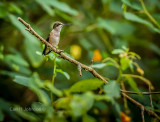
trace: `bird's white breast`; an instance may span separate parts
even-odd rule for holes
[[[60,38],[60,32],[58,32],[54,30],[53,29],[50,33],[49,41],[52,45],[56,47],[58,45]]]

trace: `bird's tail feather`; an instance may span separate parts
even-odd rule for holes
[[[46,45],[42,53],[42,55],[46,55],[50,53],[52,51],[48,48],[47,47]]]

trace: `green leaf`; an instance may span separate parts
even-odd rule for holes
[[[32,40],[25,39],[24,42],[25,40],[25,49],[28,57],[31,62],[32,66],[35,67],[39,67],[41,65],[42,61],[43,61],[42,56],[37,55],[36,53],[37,51],[42,52],[42,48],[41,50],[40,45],[38,41],[36,42],[35,42]]]
[[[105,67],[106,65],[106,63],[101,63],[99,64],[95,64],[91,66],[92,68],[101,69]]]
[[[28,87],[29,82],[30,78],[29,77],[21,76],[19,75],[20,76],[16,75],[18,76],[15,76],[14,81],[13,79],[14,82],[24,86],[27,86]]]
[[[104,86],[104,92],[109,96],[112,98],[119,98],[120,96],[120,86],[119,85],[116,81],[112,80],[114,81],[109,81],[109,83]]]
[[[68,22],[74,23],[72,22],[74,22],[74,18],[72,16],[68,15],[62,11],[58,10],[55,11],[57,15],[61,17]]]
[[[134,26],[127,22],[119,21],[115,20],[98,18],[97,20],[97,24],[99,28],[102,28],[106,30],[111,33],[111,34],[116,35],[126,36],[132,34],[134,32],[135,28]]]
[[[142,8],[139,1],[139,5],[136,1],[127,0],[123,0],[121,1],[130,7],[136,10],[142,10]]]
[[[127,54],[129,54],[137,58],[137,59],[141,59],[141,57],[137,54],[134,52],[130,52]]]
[[[120,60],[122,70],[125,70],[130,67],[130,62],[131,60],[127,57],[122,57]]]
[[[71,98],[67,97],[63,98],[59,98],[55,103],[56,108],[61,109],[69,109],[71,107],[67,106],[70,104],[71,100]]]
[[[47,13],[51,16],[55,15],[54,14],[54,10],[51,8],[50,4],[47,3],[49,2],[42,0],[36,0],[36,1]]]
[[[97,100],[94,104],[94,107],[98,107],[96,108],[103,110],[107,110],[108,108],[107,103],[106,105],[104,101],[98,101],[97,103]],[[99,95],[98,95],[96,96],[101,96]],[[106,96],[105,94],[104,96]]]
[[[114,49],[112,52],[112,54],[120,54],[126,52],[124,50],[120,49]]]
[[[132,87],[135,92],[137,92],[141,97],[142,95],[138,88],[136,83],[135,82],[131,77],[127,76],[124,77],[126,78],[128,82],[131,87],[131,89]]]
[[[9,71],[2,70],[1,69],[0,74],[9,76],[14,78],[16,75],[21,75],[19,73],[15,72],[11,71],[13,72]]]
[[[31,80],[29,83],[29,87],[32,91],[36,93],[40,102],[41,102],[45,105],[48,106],[50,103],[50,99],[47,93],[36,86],[35,85],[33,82],[35,81]]]
[[[158,47],[158,45],[151,43],[149,44],[149,48],[155,52],[160,56],[160,47]]]
[[[64,2],[62,2],[55,0],[48,0],[48,3],[52,6],[66,13],[73,15],[77,15],[79,13],[74,9],[73,9]]]
[[[53,84],[49,82],[45,82],[44,85],[45,86],[51,91],[53,91],[51,92],[60,97],[64,96],[63,95],[63,93],[52,85]]]
[[[95,120],[93,117],[86,114],[85,114],[82,119],[83,122],[96,122],[96,118]]]
[[[111,1],[110,5],[109,3],[109,8],[111,12],[113,12],[117,14],[122,14],[122,11],[121,6],[122,6],[120,1]]]
[[[18,115],[27,120],[32,121],[40,121],[39,117],[32,113],[26,110],[23,110],[23,108],[17,105],[13,108],[17,111],[15,111]]]
[[[152,23],[148,22],[148,21],[143,19],[132,13],[126,12],[124,15],[125,18],[129,20],[143,24],[144,24],[151,28],[156,32],[160,33],[160,30],[154,27]]]
[[[85,93],[81,95],[74,95],[72,101],[71,100],[70,106],[73,116],[78,117],[87,113],[87,111],[91,109],[93,105],[94,101],[93,97],[94,99],[94,97],[93,93],[89,92],[88,92],[86,93]]]
[[[58,72],[65,76],[69,81],[70,77],[68,73],[63,71],[62,69],[56,69],[56,72]]]
[[[111,34],[115,34],[116,32],[115,28],[113,27],[111,27],[113,26],[108,23],[106,22],[108,21],[101,18],[99,18],[98,17],[97,22],[98,27],[103,28],[110,32]]]
[[[73,92],[87,92],[85,91],[95,90],[100,87],[103,83],[104,82],[98,79],[88,79],[86,80],[82,80],[78,82],[71,86],[70,91]]]
[[[7,61],[13,62],[20,65],[27,67],[29,66],[28,62],[21,57],[22,56],[7,54],[9,55],[5,55],[4,59],[5,58],[4,60],[9,60]]]
[[[46,107],[43,103],[39,102],[36,102],[32,103],[31,107],[32,105],[32,110],[36,112],[37,113],[45,113],[47,108]]]
[[[18,13],[19,14],[23,14],[23,12],[16,4],[12,3],[10,3],[9,6],[9,11]]]
[[[111,100],[109,96],[105,95],[96,95],[95,93],[94,98],[95,100],[100,101],[107,101],[107,102]]]

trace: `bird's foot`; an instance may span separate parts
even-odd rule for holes
[[[59,50],[60,53],[64,51],[65,50]]]

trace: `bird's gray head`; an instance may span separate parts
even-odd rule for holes
[[[62,22],[56,21],[53,26],[53,29],[60,32],[62,27],[63,27],[64,24]]]

